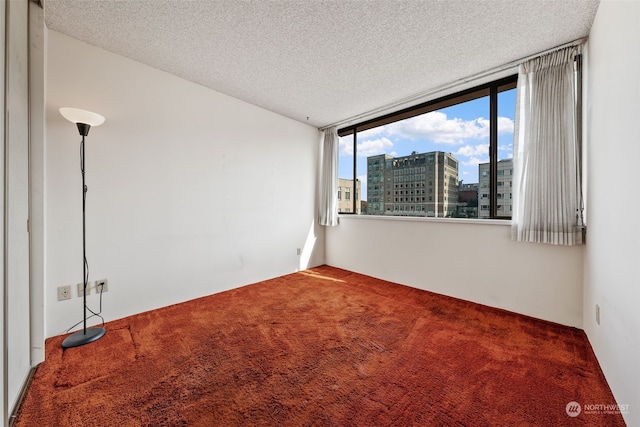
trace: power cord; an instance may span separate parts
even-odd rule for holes
[[[104,327],[104,319],[102,315],[101,317],[102,307],[102,301],[103,287],[101,284],[100,289],[99,310],[96,314],[92,309],[85,305],[86,309],[92,314],[86,318],[88,320],[94,317],[98,317],[101,319],[102,327]],[[72,326],[65,331],[65,333],[68,333],[76,327],[84,322],[84,319],[83,319]],[[86,287],[85,285],[85,289],[86,291]]]

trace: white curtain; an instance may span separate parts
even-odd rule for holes
[[[337,193],[338,185],[338,150],[339,142],[337,133],[337,129],[334,127],[325,130],[322,143],[321,142],[320,157],[319,196],[319,224],[325,226],[334,226],[338,225]]]
[[[536,242],[560,245],[582,245],[581,150],[579,132],[579,114],[577,100],[579,84],[574,66],[574,59],[581,49],[575,46],[553,52],[523,63],[519,68],[513,154],[514,160],[512,230],[513,240]]]

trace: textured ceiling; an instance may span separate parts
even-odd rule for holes
[[[448,83],[482,72],[588,35],[600,0],[423,0],[419,1],[353,0],[45,0],[45,20],[48,28],[294,119],[320,127],[340,121]]]

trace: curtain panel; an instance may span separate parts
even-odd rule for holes
[[[318,191],[319,197],[319,224],[323,226],[334,226],[338,225],[337,193],[338,183],[338,151],[339,141],[337,133],[337,128],[333,127],[323,131],[324,134],[320,150],[320,166],[319,187]]]
[[[581,151],[579,109],[580,74],[576,68],[580,64],[574,60],[580,52],[580,47],[574,46],[544,55],[521,64],[519,68],[516,109],[513,156],[514,160],[512,234],[513,240],[563,245],[582,245],[582,228]]]

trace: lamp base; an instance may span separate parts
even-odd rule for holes
[[[62,346],[64,349],[69,348],[81,346],[95,341],[99,339],[107,333],[105,328],[100,327],[98,328],[90,328],[83,330],[76,332],[70,335],[62,341]]]

